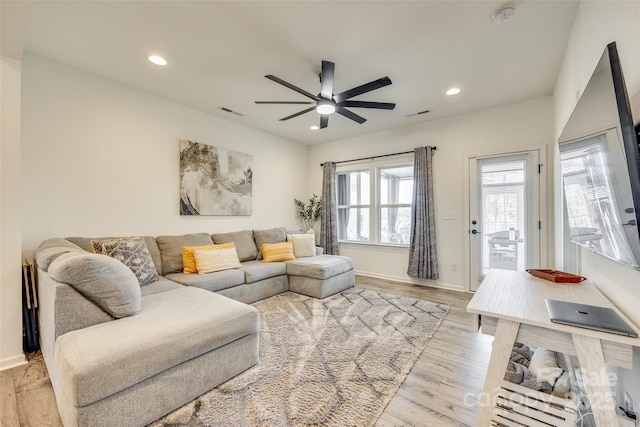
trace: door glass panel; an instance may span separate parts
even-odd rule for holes
[[[480,186],[481,194],[482,244],[481,271],[484,276],[489,269],[524,270],[526,256],[525,249],[526,245],[525,176],[526,161],[522,160],[501,162],[483,163],[480,172],[481,179]]]

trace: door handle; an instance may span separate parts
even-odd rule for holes
[[[476,230],[477,229],[473,229],[472,231],[471,229],[471,234],[481,234],[481,232]]]

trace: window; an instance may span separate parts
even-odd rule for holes
[[[405,245],[409,245],[410,237],[411,211],[413,192],[413,164],[392,164],[387,163],[374,165],[364,169],[337,171],[338,226],[338,236],[340,241],[347,241]]]
[[[368,170],[361,171],[353,171],[337,174],[338,222],[338,236],[339,240],[357,241],[370,241],[370,174]]]

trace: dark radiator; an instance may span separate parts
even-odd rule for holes
[[[23,337],[23,350],[27,353],[32,353],[40,350],[38,320],[38,302],[35,270],[33,264],[25,259],[23,266],[22,289]]]

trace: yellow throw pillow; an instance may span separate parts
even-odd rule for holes
[[[262,262],[276,262],[281,261],[292,260],[296,259],[293,252],[293,242],[282,242],[280,243],[266,243],[262,244],[260,248],[262,252],[263,256]]]
[[[230,269],[242,267],[235,247],[224,248],[214,247],[216,248],[202,250],[197,248],[193,251],[198,274],[205,274]]]
[[[220,244],[215,244],[196,246],[186,246],[182,248],[183,266],[184,266],[183,273],[190,274],[198,273],[196,263],[194,256],[194,249],[205,250],[217,248],[235,248],[235,244],[232,242],[228,243]]]

